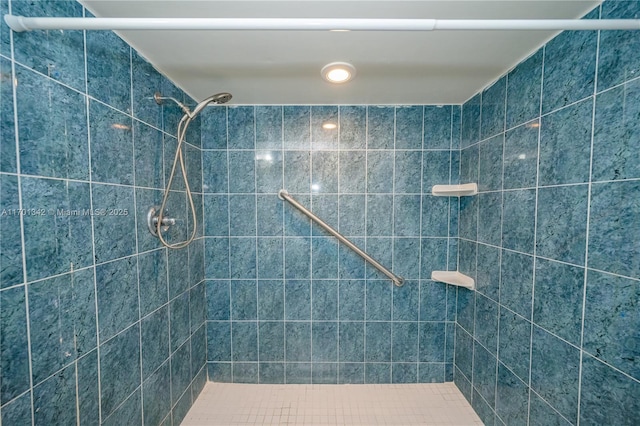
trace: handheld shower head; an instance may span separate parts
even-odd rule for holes
[[[193,110],[189,116],[194,117],[200,113],[203,108],[210,104],[223,104],[231,100],[232,96],[230,93],[223,92],[211,96],[205,99],[198,104]]]

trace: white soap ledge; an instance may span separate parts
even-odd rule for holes
[[[437,196],[467,196],[476,195],[478,191],[476,183],[466,183],[468,184],[450,185],[434,185],[432,188],[432,195]]]
[[[431,278],[432,280],[442,282],[453,285],[464,287],[473,290],[475,289],[475,282],[473,278],[463,274],[457,271],[432,271]]]

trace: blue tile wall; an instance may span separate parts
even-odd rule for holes
[[[204,205],[206,209],[205,234],[209,380],[259,383],[339,383],[440,382],[452,380],[456,289],[430,280],[431,269],[456,268],[458,200],[431,197],[431,185],[457,182],[460,112],[458,106],[338,106],[229,106],[205,111],[202,120]],[[408,280],[403,288],[398,288],[364,261],[276,196],[281,187],[287,189],[296,199],[387,266]],[[337,124],[335,131],[321,128],[326,121]]]
[[[454,381],[485,423],[510,425],[587,424],[636,424],[640,416],[640,408],[635,397],[640,395],[639,307],[640,277],[640,187],[637,156],[640,118],[640,84],[637,55],[627,54],[638,49],[640,39],[634,31],[562,32],[487,89],[468,100],[462,107],[462,148],[460,158],[460,181],[479,183],[479,196],[461,199],[459,226],[460,245],[460,270],[477,278],[477,292],[458,289]],[[605,1],[584,19],[640,17],[640,1]]]
[[[188,103],[195,103],[112,32],[46,31],[11,33],[2,21],[0,99],[1,123],[0,178],[0,325],[0,423],[8,425],[57,424],[178,425],[204,385],[206,357],[204,262],[205,248],[201,225],[197,240],[181,252],[167,252],[146,229],[145,216],[148,208],[159,203],[175,147],[176,124],[182,113],[169,104],[161,107],[151,100],[154,92],[162,91]],[[90,16],[76,1],[40,1],[0,0],[0,11],[30,16]],[[187,159],[191,187],[195,189],[200,225],[202,219],[202,155],[199,122],[188,134]],[[183,183],[172,196],[172,213],[186,224],[193,225],[187,215]],[[110,209],[118,215],[90,215],[92,209]],[[214,188],[226,176],[206,181],[207,188]],[[187,233],[186,227],[169,236],[175,241]],[[204,123],[203,128],[215,130],[215,120]],[[204,142],[206,148],[217,142],[209,139]]]

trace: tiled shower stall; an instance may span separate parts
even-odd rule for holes
[[[187,133],[186,162],[198,213],[197,239],[184,250],[167,250],[147,231],[146,210],[160,203],[176,147],[175,131],[182,112],[176,105],[155,103],[155,91],[194,103],[114,33],[97,31],[11,33],[2,21],[0,51],[0,111],[0,415],[2,425],[107,424],[179,425],[207,381],[246,383],[406,383],[454,381],[486,424],[562,424],[631,425],[640,422],[640,59],[640,33],[627,31],[563,32],[463,105],[292,105],[218,106],[207,108]],[[399,288],[277,196],[282,188],[407,281]],[[0,0],[0,12],[36,16],[89,16],[77,2]],[[180,242],[192,231],[184,183],[179,180],[169,199],[169,211],[179,219],[167,238]],[[640,18],[640,1],[606,1],[585,18]],[[457,270],[476,279],[476,291],[430,281],[431,270]],[[432,185],[478,182],[479,195],[471,197],[433,197]]]

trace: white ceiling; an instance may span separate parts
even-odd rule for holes
[[[465,101],[534,51],[556,33],[545,31],[330,32],[237,31],[119,31],[118,33],[164,74],[198,101],[216,92],[232,92],[234,104],[457,104]],[[579,0],[425,1],[398,1],[364,0],[323,1],[305,0],[289,1],[249,0],[151,1],[81,0],[83,5],[99,17],[231,17],[332,18],[528,19],[541,18],[574,18],[582,16],[600,2]],[[326,64],[335,61],[351,62],[357,69],[356,79],[344,85],[332,85],[321,79],[320,70]]]

